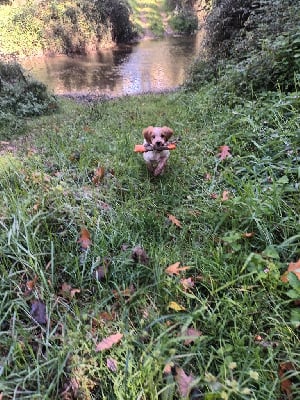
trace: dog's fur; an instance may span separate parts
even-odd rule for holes
[[[170,138],[173,134],[173,130],[166,126],[161,127],[157,127],[149,126],[143,130],[144,141],[144,145],[152,148],[154,150],[143,153],[143,156],[147,166],[148,170],[155,176],[159,176],[164,172],[168,158],[169,158],[170,152],[169,150],[163,148],[167,143]]]

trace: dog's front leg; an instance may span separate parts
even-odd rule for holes
[[[163,174],[167,161],[167,158],[162,158],[164,159],[161,159],[156,168],[154,172],[154,176],[157,176]]]
[[[146,162],[147,170],[148,168],[149,173],[153,174],[154,172],[154,167],[152,163],[150,162]]]

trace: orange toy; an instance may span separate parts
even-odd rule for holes
[[[153,149],[145,147],[144,145],[135,145],[134,152],[141,152],[153,151]],[[176,144],[174,143],[170,143],[161,149],[161,150],[165,149],[172,150],[176,149]]]

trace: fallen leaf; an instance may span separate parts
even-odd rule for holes
[[[300,281],[300,258],[298,261],[294,263],[294,262],[289,263],[289,265],[287,271],[281,276],[281,280],[286,283],[288,282],[288,274],[289,272],[293,272],[297,277]]]
[[[231,192],[224,190],[222,194],[222,196],[221,201],[225,201],[229,200],[230,196],[229,197],[230,193]]]
[[[79,151],[74,151],[69,157],[70,161],[74,162],[78,162],[80,159],[81,155]]]
[[[81,247],[83,250],[87,250],[90,246],[92,242],[91,241],[90,234],[88,230],[84,227],[81,228],[80,237],[78,241],[80,243]]]
[[[202,332],[196,329],[192,328],[188,328],[187,330],[182,333],[182,336],[187,337],[184,342],[185,345],[189,345],[193,343],[194,343],[195,340],[202,335]]]
[[[168,214],[168,219],[175,225],[180,228],[181,227],[181,223],[174,215]]]
[[[98,318],[104,321],[113,321],[115,317],[116,316],[112,314],[107,312],[101,312],[98,317],[100,317]]]
[[[123,334],[119,333],[116,333],[105,338],[100,342],[97,344],[96,348],[96,352],[107,350],[111,348],[114,344],[118,344],[121,340],[123,338]]]
[[[76,293],[80,293],[82,291],[79,289],[74,289],[76,288],[72,289],[70,292],[71,296],[72,299],[76,294]]]
[[[168,306],[168,308],[172,309],[176,311],[184,311],[186,310],[185,307],[184,307],[181,305],[173,301],[171,301]]]
[[[46,324],[47,322],[46,311],[46,307],[44,303],[42,301],[38,300],[34,300],[32,304],[30,314],[35,321],[40,324]]]
[[[211,193],[210,196],[210,198],[215,199],[219,198],[217,197],[219,196],[215,193]]]
[[[26,286],[29,291],[32,291],[34,288],[38,279],[38,278],[36,275],[33,280],[29,281],[26,282]]]
[[[289,379],[285,377],[285,374],[295,370],[295,369],[294,365],[290,362],[284,362],[279,365],[279,369],[278,374],[281,381],[281,391],[286,395],[288,400],[293,400],[292,387],[292,381]]]
[[[76,294],[76,293],[80,293],[81,291],[80,289],[72,288],[72,286],[66,283],[63,283],[60,292],[63,297],[69,297],[73,298]]]
[[[95,273],[95,277],[97,281],[100,281],[106,277],[108,270],[108,269],[107,265],[101,265],[103,266],[99,266],[96,270]]]
[[[78,398],[78,394],[80,387],[79,383],[76,377],[72,377],[68,382],[66,382],[63,388],[63,392],[60,393],[60,397],[58,397],[62,400],[69,400],[76,399]]]
[[[210,173],[206,173],[204,177],[206,181],[210,181],[212,179],[212,175]]]
[[[119,290],[113,290],[112,292],[115,298],[126,297],[130,298],[134,293],[135,291],[135,289],[133,285],[129,286],[131,287],[124,289],[126,290],[117,291]]]
[[[50,183],[51,181],[51,176],[44,174],[40,172],[33,172],[31,176],[31,181],[34,183],[39,184],[46,183]]]
[[[101,181],[103,178],[105,174],[105,169],[102,167],[98,167],[95,171],[94,175],[92,179],[92,181],[94,185],[98,185]]]
[[[165,375],[169,375],[172,374],[172,368],[175,366],[171,363],[167,363],[164,368],[163,370],[163,374]]]
[[[147,265],[149,261],[149,258],[147,254],[143,248],[139,246],[135,246],[132,251],[131,256],[134,262],[139,263],[145,265]]]
[[[176,367],[175,370],[176,372],[174,376],[176,382],[177,382],[180,395],[184,398],[188,397],[192,388],[195,379],[193,375],[187,375],[182,368]]]
[[[35,205],[34,203],[33,210],[33,211],[37,212],[40,206],[40,203],[36,203]]]
[[[251,238],[256,234],[253,232],[246,232],[242,234],[242,237],[245,238]]]
[[[185,290],[189,290],[193,288],[195,284],[192,278],[190,277],[191,278],[181,279],[180,282],[182,285],[184,289]]]
[[[181,271],[184,271],[190,269],[190,267],[188,266],[178,267],[180,266],[180,262],[175,262],[177,263],[172,264],[165,269],[165,272],[170,275],[179,275]]]
[[[219,160],[223,160],[229,157],[233,157],[232,156],[230,152],[230,147],[226,145],[224,145],[219,147],[220,153],[219,152],[218,157],[221,159]]]
[[[116,360],[112,358],[107,358],[107,365],[108,369],[112,371],[113,372],[117,372],[118,368],[118,364]]]

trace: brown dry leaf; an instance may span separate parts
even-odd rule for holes
[[[33,210],[33,211],[37,212],[40,206],[40,203],[36,203],[35,205],[34,203]]]
[[[172,373],[172,368],[175,366],[171,363],[167,363],[164,368],[163,370],[163,374],[166,375],[171,375]]]
[[[224,190],[222,194],[222,196],[221,201],[225,201],[229,200],[230,196],[230,192],[225,190]]]
[[[219,198],[217,197],[219,196],[215,193],[211,193],[210,198],[215,199]]]
[[[188,266],[178,267],[180,266],[180,262],[175,262],[177,263],[172,264],[168,267],[165,270],[166,273],[170,275],[179,275],[181,271],[184,271],[190,269],[190,267]]]
[[[192,387],[195,380],[194,376],[191,374],[192,375],[187,375],[182,368],[176,367],[175,381],[177,382],[180,395],[185,398],[189,396]]]
[[[281,276],[281,280],[286,283],[288,282],[288,274],[289,272],[293,272],[297,277],[300,281],[300,258],[298,261],[294,263],[294,262],[289,263],[289,265],[287,271]]]
[[[185,307],[184,307],[181,305],[173,301],[172,301],[168,304],[168,308],[173,309],[173,310],[178,312],[179,311],[184,311],[186,310]]]
[[[194,286],[195,284],[192,278],[190,277],[191,278],[181,279],[180,282],[182,285],[185,291],[186,290],[191,290]]]
[[[185,337],[187,337],[184,342],[185,345],[189,345],[193,343],[194,343],[195,340],[202,335],[202,332],[196,329],[192,328],[189,328],[181,334]]]
[[[76,294],[81,292],[81,290],[79,289],[72,288],[72,286],[66,283],[63,283],[61,289],[60,293],[61,293],[63,297],[69,297],[73,298]]]
[[[242,237],[245,238],[251,238],[256,234],[253,232],[246,232],[242,234]]]
[[[170,214],[167,215],[169,220],[175,225],[180,228],[181,228],[181,223],[174,215]]]
[[[204,177],[206,181],[210,181],[212,179],[212,175],[210,173],[206,173]]]
[[[64,282],[61,287],[61,293],[65,293],[63,292],[69,293],[72,287],[70,286],[72,285],[70,285],[65,282]]]
[[[105,173],[105,171],[104,167],[99,167],[95,170],[94,177],[93,175],[92,181],[94,185],[98,185],[104,177]]]
[[[117,372],[118,368],[118,364],[116,360],[112,358],[107,358],[107,366],[109,370],[113,372]]]
[[[83,128],[85,132],[90,133],[94,133],[94,131],[90,126],[86,126]]]
[[[98,317],[100,317],[98,318],[105,322],[108,321],[113,321],[115,318],[115,314],[113,314],[106,312],[101,312]]]
[[[76,399],[78,398],[79,384],[78,380],[74,377],[69,380],[69,381],[65,383],[63,387],[63,391],[60,394],[60,399],[63,400],[71,400]]]
[[[233,157],[232,156],[230,152],[230,147],[226,145],[224,145],[219,147],[220,153],[219,152],[218,157],[221,159],[219,160],[223,160],[229,157]]]
[[[284,362],[279,365],[279,369],[278,374],[281,381],[281,391],[286,395],[288,400],[293,400],[294,397],[292,391],[292,382],[289,378],[285,378],[285,374],[296,369],[292,362]]]
[[[72,299],[75,295],[77,294],[75,293],[79,293],[82,291],[79,289],[71,289],[70,294]]]
[[[50,183],[51,181],[51,176],[44,174],[40,172],[33,172],[31,176],[31,180],[32,182],[37,184],[46,183]]]
[[[139,263],[145,265],[147,265],[149,261],[149,258],[147,254],[143,248],[139,246],[135,246],[132,251],[131,256],[134,262]]]
[[[35,321],[40,324],[46,324],[47,322],[46,311],[46,307],[44,303],[42,301],[38,300],[34,300],[32,303],[30,314]]]
[[[100,281],[106,277],[108,270],[108,266],[104,264],[104,265],[98,267],[95,272],[95,277],[97,281]]]
[[[33,280],[29,281],[26,282],[26,286],[29,291],[32,291],[34,288],[38,279],[38,278],[36,275]]]
[[[78,243],[80,243],[81,247],[83,250],[87,250],[90,246],[92,242],[91,239],[89,231],[84,227],[82,227],[81,230],[80,234],[80,238],[78,239]]]
[[[121,297],[125,297],[129,298],[134,294],[135,290],[134,286],[130,286],[130,287],[125,289],[125,290],[120,291],[116,290],[113,290],[112,292],[115,298],[119,299]]]
[[[121,340],[123,338],[123,334],[119,333],[116,333],[105,338],[100,342],[96,345],[96,352],[107,350],[111,348],[114,344],[118,344]]]

